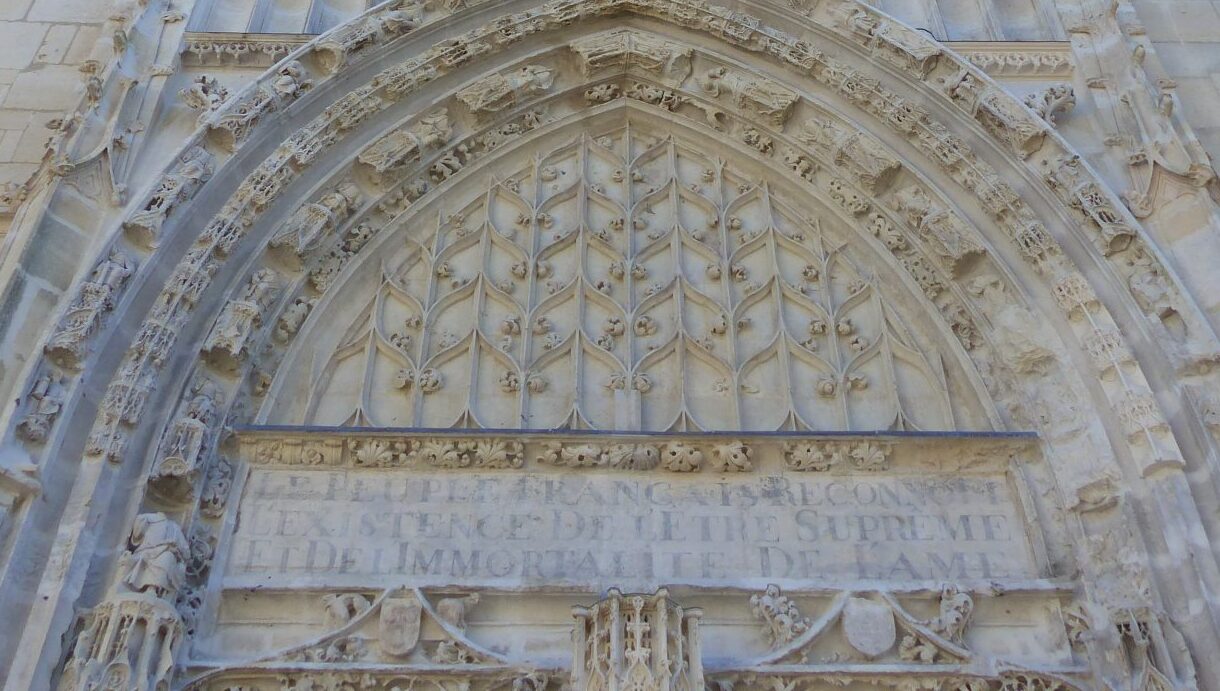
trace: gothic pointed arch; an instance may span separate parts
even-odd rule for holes
[[[36,460],[69,459],[74,499],[23,507],[21,521],[59,529],[66,567],[23,612],[31,624],[22,643],[44,677],[60,658],[68,688],[138,674],[157,684],[207,683],[282,673],[296,662],[340,664],[342,675],[385,675],[364,650],[371,639],[423,680],[443,664],[485,666],[487,688],[544,688],[559,666],[484,632],[467,634],[463,596],[401,587],[367,573],[337,580],[353,590],[327,599],[327,632],[315,640],[277,638],[243,659],[225,627],[229,592],[255,589],[256,571],[242,568],[236,545],[255,563],[251,509],[236,507],[258,468],[294,465],[511,471],[543,466],[671,472],[876,472],[895,466],[967,475],[976,467],[1019,479],[1011,517],[1036,528],[1026,563],[1011,565],[1020,592],[1068,619],[1076,591],[1131,639],[1168,624],[1148,615],[1170,570],[1133,556],[1172,554],[1156,530],[1199,517],[1183,472],[1198,426],[1163,413],[1176,394],[1146,371],[1208,369],[1215,359],[1213,330],[1124,208],[1048,124],[946,48],[854,0],[825,1],[804,13],[770,2],[744,2],[736,9],[679,0],[572,0],[448,9],[389,2],[299,48],[249,87],[212,107],[155,187],[136,199],[26,373],[32,391],[57,390],[55,407],[21,410],[8,434]],[[769,587],[753,607],[770,629],[772,648],[728,655],[724,679],[793,655],[832,654],[826,627],[888,621],[896,639],[879,652],[907,665],[944,662],[946,680],[979,670],[962,635],[975,604],[971,596],[946,586],[932,618],[894,593],[901,559],[866,574],[850,597],[805,593],[822,618],[796,617]],[[1033,656],[1007,670],[994,653],[978,683],[1084,688],[1108,673],[1101,645],[1068,641],[1070,663]],[[577,618],[592,628],[675,620],[675,640],[696,640],[690,611],[613,596]],[[62,534],[95,521],[127,523],[139,514],[119,559],[91,558],[90,533]],[[132,616],[160,642],[157,655],[103,666],[104,649],[122,649]],[[386,622],[425,618],[430,644],[387,646]],[[68,629],[78,590],[89,612],[65,650],[50,632]],[[1196,650],[1217,640],[1213,625],[1178,622]],[[35,557],[44,549],[31,532],[19,533],[13,552]],[[949,459],[935,457],[941,432],[962,442]],[[642,664],[622,673],[627,683],[650,689]],[[1134,532],[1127,521],[1136,510],[1160,516]],[[520,665],[532,666],[542,685],[521,686]],[[839,672],[817,664],[801,672],[821,680]],[[909,563],[913,592],[932,578]],[[599,441],[593,432],[628,433],[618,445]],[[1138,509],[1117,487],[1142,487]],[[106,587],[86,583],[85,573],[108,573]],[[1216,577],[1206,564],[1196,564],[1200,584]],[[189,669],[176,681],[170,659]]]

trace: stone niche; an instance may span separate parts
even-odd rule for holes
[[[194,658],[233,661],[197,668],[195,688],[263,688],[273,678],[298,680],[303,688],[392,688],[389,676],[407,678],[397,688],[775,689],[794,668],[808,684],[836,678],[847,686],[915,676],[972,679],[970,685],[927,688],[997,688],[1016,672],[1074,689],[1087,668],[1071,634],[1072,584],[1052,578],[1042,530],[1058,511],[1029,485],[1046,470],[1036,436],[1015,434],[653,435],[577,433],[411,432],[257,427],[238,431],[239,472],[213,568],[210,592],[219,599],[214,625],[200,638]],[[321,671],[347,679],[336,686],[307,686]]]

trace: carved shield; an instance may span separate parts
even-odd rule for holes
[[[845,635],[851,646],[868,657],[875,657],[891,649],[896,641],[896,626],[893,614],[887,605],[866,599],[852,597],[846,605],[842,617],[842,624]]]
[[[414,597],[386,597],[381,606],[379,628],[381,649],[387,654],[404,657],[414,649],[418,641],[420,631],[421,607]]]

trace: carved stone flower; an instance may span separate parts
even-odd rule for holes
[[[792,470],[822,472],[828,470],[838,463],[839,455],[834,447],[828,444],[810,441],[812,442],[798,442],[785,444],[784,449],[785,464]]]
[[[548,385],[547,380],[538,374],[528,374],[526,380],[526,386],[528,391],[533,394],[539,394],[544,392]]]
[[[849,453],[853,467],[861,470],[874,471],[886,469],[889,465],[888,456],[888,448],[868,442],[864,442],[853,447]]]
[[[420,372],[417,378],[417,383],[423,393],[428,394],[438,391],[443,385],[443,380],[439,372],[435,369],[429,368]]]
[[[489,468],[520,468],[523,464],[523,447],[522,442],[495,440],[493,441],[480,441],[474,447],[475,464],[480,467]]]
[[[619,444],[611,447],[606,453],[610,467],[626,470],[648,470],[654,468],[657,464],[659,457],[658,448],[652,445],[636,444]]]
[[[653,385],[650,379],[646,374],[640,373],[636,373],[632,379],[632,388],[642,394],[648,393],[651,389]]]
[[[467,463],[457,446],[452,441],[444,439],[428,439],[421,443],[416,453],[419,459],[430,466],[439,467],[461,467]]]
[[[354,453],[354,464],[358,466],[371,467],[391,467],[399,464],[405,450],[404,445],[400,442],[391,442],[375,439],[366,441],[359,441],[353,440],[349,443]]]
[[[692,472],[699,469],[703,461],[703,453],[697,448],[684,442],[672,442],[665,445],[661,454],[661,463],[665,469],[675,472]]]
[[[752,451],[747,445],[739,441],[735,441],[723,444],[719,444],[713,447],[712,452],[713,461],[717,470],[728,472],[742,472],[752,470],[753,466],[751,461]]]
[[[501,390],[507,393],[515,393],[520,391],[520,379],[517,373],[512,371],[504,371],[500,376],[498,381]]]
[[[636,318],[633,327],[634,333],[638,336],[650,336],[655,334],[658,330],[658,326],[655,320],[651,316],[646,315]]]
[[[824,376],[817,381],[816,390],[819,395],[826,398],[833,397],[837,391],[837,381],[832,377],[828,376]]]
[[[400,368],[395,374],[393,382],[394,387],[408,392],[413,386],[415,382],[415,372],[409,368]]]

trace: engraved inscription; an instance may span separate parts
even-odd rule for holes
[[[790,582],[817,579],[929,580],[1015,578],[1035,575],[1024,527],[1005,476],[929,477],[916,475],[816,477],[795,473],[714,479],[614,475],[607,473],[437,473],[325,470],[297,472],[256,468],[245,491],[227,570],[231,585],[246,585],[275,574],[325,583],[407,580],[413,584],[577,583],[652,586],[669,583],[718,583],[748,579]]]

